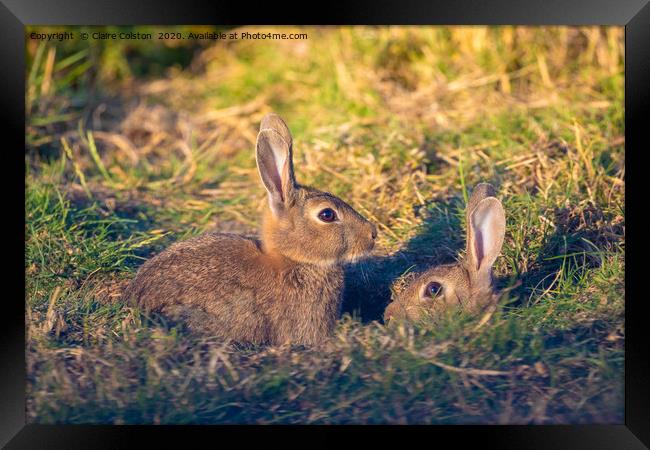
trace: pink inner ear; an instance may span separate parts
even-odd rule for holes
[[[265,161],[263,163],[265,167],[265,171],[273,184],[282,201],[284,201],[282,189],[282,185],[280,176],[278,172],[277,166],[271,161]]]
[[[472,232],[470,239],[471,251],[474,261],[470,261],[481,275],[489,275],[492,267],[500,251],[502,245],[505,228],[505,216],[504,211],[499,201],[495,198],[491,197],[482,200],[474,209],[469,218]]]
[[[273,181],[277,188],[281,198],[284,202],[284,195],[282,187],[282,175],[287,176],[285,172],[286,168],[285,166],[286,160],[286,156],[283,152],[273,149],[273,155],[275,164],[274,179]]]
[[[480,268],[481,263],[485,256],[484,251],[483,236],[480,228],[475,228],[474,233],[474,241],[475,243],[474,248],[476,259],[476,271]]]
[[[489,250],[488,246],[493,245],[493,244],[490,240],[495,234],[492,210],[485,208],[477,208],[472,217],[474,237],[474,248],[476,259],[477,270],[479,270]]]

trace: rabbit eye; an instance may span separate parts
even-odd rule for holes
[[[338,219],[337,218],[335,211],[330,208],[325,208],[319,212],[318,217],[321,221],[329,223],[333,222]]]
[[[428,297],[434,298],[442,293],[442,286],[440,283],[436,282],[431,282],[426,286],[425,291],[425,295]]]

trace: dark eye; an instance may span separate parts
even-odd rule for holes
[[[337,218],[335,211],[330,208],[326,208],[319,212],[318,217],[321,221],[329,223],[334,222]]]
[[[442,286],[440,283],[433,281],[435,282],[431,282],[426,286],[425,291],[425,295],[429,297],[433,298],[441,294],[442,290]]]

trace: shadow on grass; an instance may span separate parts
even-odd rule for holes
[[[343,311],[351,314],[365,323],[375,320],[381,321],[384,310],[391,299],[391,287],[398,278],[408,272],[419,271],[436,264],[453,263],[458,253],[465,245],[465,241],[461,218],[464,213],[464,203],[461,197],[448,197],[439,201],[416,206],[416,215],[426,215],[418,233],[397,252],[387,257],[373,256],[354,265],[347,266],[345,272],[345,285]]]
[[[71,212],[90,211],[100,223],[102,220],[115,221],[112,225],[114,232],[106,236],[108,240],[124,239],[136,233],[142,233],[157,227],[159,223],[154,216],[155,211],[152,205],[131,191],[122,191],[118,192],[100,185],[93,186],[91,192],[92,196],[88,197],[81,186],[74,184],[68,186],[64,193],[65,197],[70,203]],[[150,257],[155,253],[171,243],[171,239],[163,238],[151,245],[146,245],[135,248],[133,252],[135,257],[145,259]],[[128,265],[134,267],[140,266],[141,262],[133,261],[131,257]],[[85,228],[91,231],[92,225],[88,224]]]
[[[514,301],[512,306],[527,306],[530,297],[535,293],[551,288],[555,279],[554,275],[562,271],[567,275],[580,273],[585,270],[598,269],[603,263],[603,253],[614,250],[616,246],[623,242],[624,234],[624,223],[599,208],[591,205],[584,207],[569,205],[564,207],[554,209],[553,216],[554,232],[546,238],[542,249],[532,265],[532,269],[520,276],[521,285],[511,291]]]
[[[465,245],[465,233],[461,219],[465,213],[465,205],[461,197],[449,197],[439,201],[431,202],[421,208],[426,216],[418,234],[396,253],[387,257],[374,256],[357,264],[346,267],[346,285],[344,296],[343,311],[355,316],[365,323],[375,320],[383,322],[383,312],[391,300],[391,287],[396,280],[406,273],[423,271],[434,265],[453,263]],[[569,206],[553,210],[555,231],[544,240],[543,247],[529,271],[518,277],[521,283],[510,291],[511,306],[524,306],[531,293],[549,286],[553,281],[552,275],[563,269],[569,273],[577,269],[594,269],[600,267],[602,260],[602,253],[610,250],[624,238],[623,222],[618,223],[599,208],[590,205],[586,207]],[[507,276],[495,278],[496,289],[502,289],[511,286],[514,278]]]

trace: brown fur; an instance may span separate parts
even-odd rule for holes
[[[343,279],[342,263],[360,258],[372,248],[376,234],[375,227],[343,201],[333,195],[294,183],[292,162],[292,140],[288,129],[278,116],[270,114],[263,119],[258,137],[257,160],[261,178],[269,194],[269,207],[264,216],[260,241],[230,234],[208,233],[173,245],[143,265],[125,293],[125,298],[135,301],[147,310],[154,310],[186,322],[190,328],[229,340],[241,342],[280,344],[285,343],[317,344],[330,334],[340,314]],[[316,214],[324,208],[332,208],[340,219],[332,224],[319,221]]]
[[[494,197],[495,191],[493,187],[485,182],[475,187],[466,209],[467,229],[467,241],[465,258],[457,264],[442,265],[433,267],[419,275],[399,293],[397,297],[385,310],[383,318],[386,322],[393,318],[414,320],[424,315],[438,316],[451,308],[477,312],[492,304],[494,300],[492,278],[492,266],[501,249],[505,228],[505,215],[501,203]],[[433,281],[442,284],[442,292],[433,299],[425,294],[426,286]],[[482,228],[485,223],[489,223],[489,227]]]

